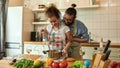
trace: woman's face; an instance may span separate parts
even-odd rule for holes
[[[49,20],[52,25],[53,26],[57,26],[59,22],[59,19],[54,16],[50,18],[49,19]]]

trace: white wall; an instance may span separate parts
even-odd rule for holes
[[[89,32],[91,32],[93,36],[92,35],[93,39],[98,40],[101,38],[99,37],[103,37],[105,42],[107,40],[109,39],[113,42],[120,42],[120,26],[119,28],[120,24],[120,0],[101,0],[100,4],[101,6],[100,8],[96,9],[79,9],[78,12],[77,18],[85,23],[88,28]]]
[[[95,0],[100,4],[100,8],[95,8],[87,9],[89,8],[85,9],[77,9],[78,12],[77,17],[77,18],[83,22],[84,22],[84,23],[88,28],[89,32],[93,33],[92,34],[92,38],[95,40],[99,41],[99,40],[102,36],[105,42],[106,41],[109,39],[113,42],[120,42],[120,26],[119,28],[120,24],[120,0]],[[36,1],[36,3],[34,0],[34,3],[30,3],[28,4],[34,5],[40,3]],[[39,30],[40,27],[35,27]],[[63,10],[62,10],[63,12],[65,11]],[[36,7],[38,7],[37,5]]]

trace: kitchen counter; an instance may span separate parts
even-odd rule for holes
[[[91,47],[99,47],[99,43],[97,42],[94,42],[90,43],[83,43],[79,44],[82,46]],[[24,44],[32,44],[43,45],[47,44],[45,42],[41,42],[29,41],[25,41]],[[120,48],[120,43],[111,43],[110,46],[112,48]],[[103,43],[103,46],[107,45],[105,44],[107,43]]]
[[[36,44],[41,45],[45,45],[45,42],[41,42],[33,41],[25,41],[24,44]]]
[[[14,66],[9,64],[9,62],[8,64],[9,60],[2,59],[1,61],[0,59],[0,68],[16,68]],[[73,61],[67,61],[68,63],[68,67],[66,68],[71,68],[73,63],[75,62]],[[91,68],[91,67],[93,63],[92,59],[91,61],[90,59],[90,64],[91,62],[90,67]],[[82,60],[79,61],[82,61],[83,64],[84,62],[83,58]],[[68,57],[66,60],[69,59]],[[75,59],[78,60],[80,59]],[[50,67],[45,67],[48,68]]]
[[[80,45],[82,46],[91,47],[99,47],[99,43],[81,43]],[[110,46],[112,48],[120,48],[120,43],[111,43]],[[105,47],[106,43],[103,43],[103,47]]]

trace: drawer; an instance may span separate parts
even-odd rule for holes
[[[110,50],[114,53],[120,53],[120,48],[109,48],[109,50]]]
[[[32,50],[30,54],[39,54],[44,55],[43,52],[43,50],[47,50],[49,48],[45,45],[41,45],[33,44],[24,44],[24,54],[27,54],[26,50],[29,48]]]
[[[94,51],[94,47],[81,47],[83,52],[85,52],[84,56],[83,54],[83,59],[92,59],[92,56]]]
[[[120,62],[120,58],[108,58],[112,61],[115,61]]]
[[[120,58],[120,54],[116,55],[110,55],[111,58]]]
[[[116,54],[118,55],[110,55],[109,58],[110,59],[114,61],[120,61],[120,54]]]

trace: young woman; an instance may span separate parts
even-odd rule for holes
[[[48,34],[49,45],[51,50],[53,50],[57,52],[62,52],[64,54],[68,53],[67,52],[68,47],[69,49],[70,40],[71,38],[70,31],[69,27],[66,26],[60,22],[60,16],[61,14],[59,10],[53,5],[49,6],[51,7],[48,7],[45,13],[48,18],[50,22],[49,26],[48,24],[47,27],[46,26],[45,30]]]

